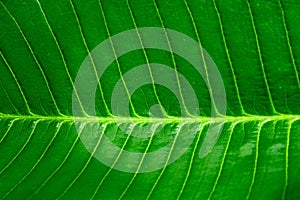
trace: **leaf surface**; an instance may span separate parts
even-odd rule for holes
[[[300,117],[300,94],[299,67],[300,59],[299,36],[300,4],[292,0],[253,1],[243,0],[182,0],[164,1],[132,0],[116,1],[96,0],[90,1],[0,0],[0,148],[0,196],[4,199],[188,199],[299,199]],[[188,59],[176,52],[187,52],[193,47],[179,46],[171,31],[160,32],[166,48],[156,49],[146,47],[163,44],[154,40],[150,44],[146,33],[139,31],[146,27],[154,27],[160,30],[172,30],[181,33],[199,45],[196,55],[200,57],[201,73]],[[221,88],[215,86],[219,78],[214,75],[214,63],[222,80],[226,94],[226,114],[220,111],[218,98],[222,98]],[[134,37],[125,38],[123,47],[114,36],[129,30],[134,30]],[[78,83],[78,76],[84,62],[90,67],[82,75],[89,77]],[[95,51],[104,41],[107,46],[107,54]],[[138,49],[122,54],[131,45],[140,45]],[[194,92],[196,98],[185,98],[190,87]],[[146,83],[130,93],[138,80]],[[99,66],[99,62],[110,63],[105,71]],[[142,64],[144,71],[139,74],[135,69]],[[119,84],[123,90],[115,92],[115,86]],[[80,114],[74,112],[74,103],[80,110]],[[189,106],[196,102],[198,106],[193,110]],[[88,93],[94,82],[95,91]],[[128,100],[123,105],[121,99]],[[173,85],[177,93],[172,92]]]

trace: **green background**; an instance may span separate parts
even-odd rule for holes
[[[300,3],[296,0],[214,0],[129,0],[105,0],[101,1],[67,0],[48,1],[44,0],[0,0],[0,48],[1,52],[0,67],[0,142],[0,197],[10,199],[53,199],[57,198],[68,199],[119,199],[144,199],[148,197],[155,199],[243,199],[247,198],[256,199],[300,199],[300,178],[300,153],[299,121],[300,93],[299,71],[300,55]],[[223,78],[227,97],[227,118],[222,132],[211,152],[205,158],[198,158],[199,150],[205,138],[208,124],[204,125],[210,117],[211,101],[206,84],[201,77],[185,59],[168,52],[150,49],[133,51],[121,57],[111,65],[100,81],[104,96],[104,102],[99,91],[96,97],[96,108],[98,116],[105,120],[98,122],[106,126],[105,135],[115,134],[114,143],[121,147],[126,144],[125,150],[144,152],[150,139],[140,140],[130,138],[127,142],[125,133],[117,130],[117,126],[109,115],[112,108],[105,109],[105,104],[110,105],[111,93],[115,83],[120,79],[119,68],[123,74],[137,66],[149,62],[161,63],[175,68],[187,78],[198,97],[200,114],[197,122],[193,121],[184,125],[174,119],[180,119],[178,100],[166,88],[157,86],[155,92],[151,84],[140,88],[132,98],[135,111],[144,118],[137,122],[128,122],[127,126],[146,123],[150,106],[158,103],[154,93],[156,92],[168,115],[173,116],[174,121],[169,122],[161,121],[163,125],[162,134],[155,138],[149,149],[155,149],[172,141],[180,128],[186,126],[195,126],[201,129],[192,144],[180,159],[160,170],[148,173],[128,173],[115,170],[104,165],[92,156],[83,145],[76,130],[72,115],[72,100],[73,84],[80,66],[91,50],[111,36],[138,27],[161,27],[175,30],[185,34],[199,43],[210,55],[216,64]],[[87,118],[80,123],[88,129],[93,127],[96,122]]]

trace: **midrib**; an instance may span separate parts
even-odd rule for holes
[[[26,115],[4,114],[0,114],[0,120],[5,119],[28,120],[56,121],[69,121],[69,122],[73,121],[87,123],[93,123],[97,122],[108,123],[112,123],[116,122],[121,123],[161,123],[159,122],[166,123],[199,123],[213,121],[217,121],[215,122],[222,121],[232,122],[241,121],[263,121],[268,120],[272,121],[285,120],[296,120],[300,119],[300,115],[295,115],[285,114],[269,116],[265,115],[265,116],[260,115],[240,116],[235,116],[213,117],[204,116],[186,117],[177,117],[171,116],[163,118],[162,117],[158,118],[154,117],[117,117],[119,116],[111,117],[87,116],[78,117],[74,116],[54,116],[32,115]]]

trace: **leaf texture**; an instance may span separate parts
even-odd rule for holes
[[[93,0],[89,1],[77,0],[48,1],[42,0],[0,0],[0,146],[0,197],[4,199],[264,199],[299,199],[300,118],[300,83],[299,78],[300,48],[299,22],[300,4],[294,0],[198,0],[138,0]],[[169,51],[147,48],[145,35],[138,30],[144,27],[153,27],[180,32],[199,44],[199,55],[202,59],[204,78],[187,59],[175,53],[182,47],[175,45],[174,39],[166,31],[161,34]],[[82,88],[76,86],[76,78],[85,59],[88,63],[97,83],[93,105],[82,104]],[[211,87],[217,81],[208,65],[214,62],[222,78],[226,94],[226,113],[219,113],[215,101],[221,94],[212,95]],[[100,77],[93,51],[102,41],[107,41],[110,56],[115,59]],[[128,30],[136,30],[135,41],[128,38],[124,42],[140,44],[140,48],[120,56],[122,49],[111,37]],[[125,77],[142,64],[149,71],[133,78],[149,81],[127,97],[131,83]],[[170,73],[162,66],[156,74],[152,63],[159,63],[169,67],[174,87],[178,90],[178,99],[169,88],[156,83],[161,78],[167,78]],[[196,109],[189,109],[189,99],[183,98],[187,88],[183,86],[185,80],[191,85],[199,105]],[[119,96],[128,98],[128,116],[122,116],[122,105],[114,112],[114,102],[119,102]],[[116,83],[124,86],[124,95],[113,95]],[[79,116],[74,114],[74,98],[83,113]],[[88,87],[93,80],[88,78],[84,83]],[[165,149],[159,154],[154,153],[160,149]],[[91,107],[96,113],[88,112]],[[103,55],[100,60],[109,59]],[[116,148],[110,147],[111,142]],[[213,112],[217,115],[212,118]]]

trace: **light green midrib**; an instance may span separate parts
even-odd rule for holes
[[[228,121],[226,122],[247,121],[261,121],[270,120],[274,121],[283,120],[296,120],[300,119],[300,115],[296,114],[285,114],[269,116],[258,115],[244,116],[235,116],[213,117],[204,116],[186,117],[182,117],[170,116],[162,118],[157,117],[127,117],[117,116],[111,117],[89,116],[55,116],[31,115],[22,115],[8,114],[0,113],[0,120],[6,119],[25,120],[32,120],[55,121],[77,122],[90,123],[100,122],[105,123],[116,123],[114,122],[121,123],[195,123],[208,122],[210,121],[215,122]]]

